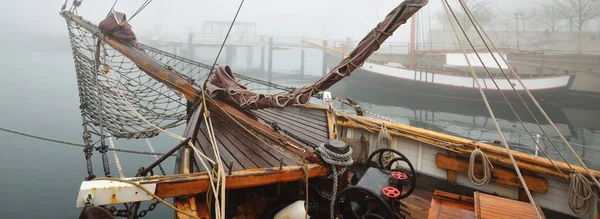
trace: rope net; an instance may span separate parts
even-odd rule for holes
[[[119,96],[120,94],[141,114],[150,122],[163,129],[173,128],[183,124],[186,117],[186,101],[183,96],[152,78],[142,71],[130,60],[111,47],[97,44],[97,39],[89,32],[75,23],[67,21],[74,59],[80,99],[82,117],[84,117],[84,125],[93,124],[89,126],[91,132],[97,135],[104,136],[103,131],[117,138],[148,138],[158,135],[160,131],[136,117]],[[208,71],[205,67],[196,64],[174,59],[152,49],[147,55],[190,79],[205,75]]]

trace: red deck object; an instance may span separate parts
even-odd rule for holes
[[[398,189],[390,186],[387,186],[382,189],[383,196],[384,195],[389,198],[393,198],[394,199],[399,197],[401,193]]]
[[[402,181],[408,179],[408,175],[407,177],[406,173],[399,171],[393,171],[391,174],[393,178],[398,179],[396,180]]]

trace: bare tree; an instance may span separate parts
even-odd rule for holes
[[[535,19],[538,23],[543,24],[552,33],[560,29],[559,23],[564,18],[561,15],[561,10],[556,0],[545,0],[540,2],[540,7],[537,11],[537,15]]]
[[[600,16],[600,0],[562,0],[557,2],[559,6],[560,14],[564,16],[569,22],[572,27],[575,27],[578,32],[578,52],[581,53],[581,47],[582,33],[584,25],[589,21],[594,19]]]
[[[492,0],[480,0],[476,1],[470,1],[467,6],[469,7],[474,17],[482,26],[490,23],[493,16],[495,16],[495,12],[491,8],[493,7],[494,1]],[[465,30],[472,29],[473,25],[467,16],[466,13],[461,6],[457,4],[458,5],[453,6],[452,8],[458,20]],[[447,29],[447,25],[450,24],[446,15],[445,11],[442,10],[435,15],[436,19],[443,23],[444,29]]]

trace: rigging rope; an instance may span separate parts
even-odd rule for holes
[[[349,147],[349,151],[344,154],[339,154],[332,151],[326,148],[324,143],[321,143],[319,147],[315,148],[315,151],[320,155],[322,160],[327,164],[331,165],[332,174],[327,178],[333,178],[333,185],[330,203],[330,218],[334,218],[334,210],[335,200],[337,195],[338,183],[338,178],[345,172],[347,167],[353,164],[352,153],[353,151],[351,147]],[[341,166],[340,170],[336,169]]]
[[[154,0],[146,0],[138,9],[127,22],[129,22],[136,16],[152,2]]]
[[[117,83],[127,85],[119,91],[124,94],[124,98],[131,102],[134,107],[150,121],[164,129],[175,127],[183,124],[186,117],[186,102],[183,97],[163,84],[155,80],[142,71],[131,61],[117,51],[109,47],[103,48],[101,52],[104,58],[97,66],[107,66],[111,71],[106,73],[96,68],[96,58],[94,54],[98,51],[95,45],[96,39],[92,33],[72,22],[67,22],[72,47],[79,90],[80,104],[81,113],[85,120],[84,126],[90,129],[91,134],[102,136],[100,133],[104,131],[117,138],[147,138],[155,136],[160,132],[141,121],[127,109],[117,96],[116,90],[112,89],[109,83]],[[174,69],[182,70],[190,77],[206,70],[198,68],[188,68],[175,62]],[[153,58],[169,63],[171,59],[158,55]]]
[[[532,100],[535,105],[540,111],[543,116],[556,132],[567,147],[586,171],[589,176],[598,187],[600,187],[600,183],[592,173],[583,161],[577,154],[570,144],[558,129],[554,123],[540,105],[539,103],[533,96],[529,90],[524,84],[518,75],[511,66],[508,66],[509,69],[513,74],[519,83],[524,89],[527,94]],[[490,43],[494,49],[494,50],[499,51],[495,45],[490,39]],[[548,135],[545,133],[544,129],[541,129],[545,136],[552,142]],[[507,64],[507,60],[503,57],[501,55],[501,59]],[[555,148],[561,157],[563,156],[556,147]],[[484,32],[485,37],[489,39],[489,36]],[[570,165],[569,166],[570,169],[574,169]],[[536,123],[540,124],[539,123],[536,119]],[[470,12],[468,9],[467,11],[469,14]],[[566,159],[563,158],[567,164]],[[479,25],[479,23],[476,24]]]
[[[218,172],[217,176],[219,179],[215,180],[212,174],[208,174],[209,179],[211,182],[209,188],[213,190],[218,192],[220,189],[221,193],[222,201],[220,206],[215,204],[217,219],[224,218],[224,211],[225,175],[220,157],[212,129],[212,124],[209,118],[207,123],[207,117],[205,113],[204,119],[209,135],[209,140],[213,149],[214,154],[216,159],[213,161],[201,152],[195,147],[191,141],[188,141],[188,146],[190,146],[199,157],[202,157],[208,161],[214,164],[217,169],[218,167]],[[122,99],[125,104],[137,117],[156,129],[167,134],[169,136],[183,141],[185,138],[165,130],[151,123],[142,115],[134,109],[128,101],[121,94],[117,83],[117,92],[119,93],[118,97]],[[199,159],[201,163],[206,170],[210,170],[209,169],[203,159]],[[215,199],[218,199],[218,193],[214,193]],[[219,190],[215,189],[219,187]]]
[[[219,57],[226,42],[232,29],[234,24],[235,24],[237,17],[243,5],[244,1],[245,0],[241,0],[240,4],[232,21],[225,37],[221,45],[217,55],[211,67],[207,77],[203,85],[203,88],[201,89],[205,89],[208,81],[213,72]]]
[[[204,121],[209,136],[209,140],[212,146],[213,152],[216,158],[216,163],[215,167],[217,170],[217,175],[218,179],[216,183],[219,190],[215,190],[214,194],[215,194],[214,198],[218,200],[220,195],[220,203],[215,205],[215,214],[217,218],[225,218],[225,184],[226,178],[224,170],[224,166],[219,158],[220,156],[219,150],[217,146],[217,142],[215,137],[211,118],[209,117],[209,113],[208,108],[206,102],[206,85],[209,81],[210,77],[214,71],[214,68],[219,57],[239,14],[245,0],[242,0],[239,5],[235,15],[230,26],[217,55],[214,62],[209,71],[207,76],[201,89],[201,95],[202,101],[198,101],[198,103],[192,108],[196,108],[198,104],[202,103],[202,107],[204,107],[204,114],[203,112]],[[210,201],[207,195],[207,202]]]
[[[520,93],[516,90],[515,86],[511,83],[509,78],[502,68],[495,55],[492,56],[492,57],[498,66],[505,79],[510,82],[512,90],[515,92],[520,101],[525,107],[529,114],[534,120],[539,129],[540,129],[546,138],[550,140],[550,143],[557,152],[564,162],[568,165],[571,170],[573,169],[569,163],[558,149],[556,145],[551,141],[549,136],[543,128],[530,108],[525,102]],[[470,19],[475,29],[482,40],[488,51],[493,55],[492,51],[488,45],[488,42],[493,45],[492,41],[476,19]],[[512,106],[512,104],[506,100],[512,112],[516,117],[520,124],[522,126],[536,146],[537,148],[542,149],[538,142],[519,116]],[[469,18],[474,17],[470,9],[461,2],[463,8],[469,17]],[[567,178],[565,174],[556,166],[552,160],[548,158],[554,167],[566,178]],[[508,64],[507,60],[502,56],[504,63]],[[548,157],[545,151],[541,150],[547,158]],[[482,35],[482,32],[488,40],[486,41]],[[490,74],[490,78],[495,82],[492,76]],[[521,84],[524,89],[528,89],[522,84]],[[500,52],[496,47],[496,51],[500,54]],[[517,75],[516,72],[512,71],[514,75]],[[511,69],[513,68],[509,65],[506,65]],[[500,91],[503,95],[504,95],[502,91]],[[535,101],[533,97],[531,98]]]
[[[19,131],[7,128],[1,127],[0,126],[0,131],[2,131],[19,135],[40,140],[51,142],[75,147],[86,148],[87,146],[83,144],[66,141],[52,138],[44,137]],[[113,151],[136,154],[147,155],[164,155],[164,153],[149,152],[132,150],[115,148],[110,148],[107,150]],[[172,156],[177,156],[177,154],[173,154]]]
[[[452,26],[456,39],[461,47],[465,58],[467,60],[472,76],[478,87],[480,93],[489,112],[493,122],[497,130],[500,135],[502,142],[506,150],[515,170],[522,185],[530,201],[530,202],[536,213],[538,218],[542,218],[540,211],[535,202],[532,196],[516,162],[513,156],[512,151],[508,145],[507,141],[497,121],[480,83],[477,77],[470,61],[467,56],[463,45],[459,38],[454,22],[451,21]],[[471,42],[468,38],[462,26],[458,20],[454,12],[451,8],[447,0],[441,0],[444,7],[449,20],[450,20],[450,12],[457,23],[463,32],[463,33],[475,51],[475,49]]]
[[[513,68],[508,64],[509,71],[510,70],[539,110],[560,137],[584,168],[592,180],[596,185],[600,186],[600,183],[587,167],[571,146],[545,112],[538,102],[529,91]],[[485,31],[483,31],[480,24],[476,20],[472,18],[473,16],[470,10],[465,6],[464,2],[460,1],[462,7],[465,11],[473,24],[478,34],[483,41],[488,51],[492,54],[492,51],[484,38],[484,35],[496,51],[500,52],[491,40]],[[574,169],[564,157],[541,126],[519,93],[516,91],[515,86],[510,83],[512,88],[516,93],[522,103],[523,103],[530,114],[534,119],[536,123],[550,143],[571,170],[573,173]],[[523,123],[520,118],[509,103],[511,109],[536,145],[550,161],[555,168],[568,180],[564,173],[560,170],[541,148],[527,128]],[[593,195],[596,199],[600,201],[600,198],[591,189],[588,185],[589,193]],[[500,68],[502,74],[509,83],[510,80],[502,68]],[[497,65],[501,66],[495,56],[492,56]],[[506,63],[508,63],[506,59],[502,56],[502,60]],[[574,199],[570,199],[570,205],[576,205],[571,202]],[[589,208],[584,208],[581,210],[589,210]],[[483,37],[481,32],[483,32]]]
[[[492,164],[489,160],[487,156],[485,154],[481,149],[477,147],[472,152],[470,156],[470,160],[468,170],[468,176],[471,182],[476,185],[480,186],[488,183],[491,179],[491,172],[490,167],[493,168]],[[483,174],[482,178],[477,178],[474,173],[475,162],[478,155],[481,159],[481,163],[483,172]]]

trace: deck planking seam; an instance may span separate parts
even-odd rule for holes
[[[260,115],[269,115],[270,118],[275,118],[281,120],[287,121],[287,123],[292,124],[297,123],[298,127],[303,127],[315,133],[316,134],[322,134],[318,132],[316,132],[312,131],[314,130],[318,130],[324,132],[328,132],[327,121],[317,121],[309,120],[305,118],[297,118],[297,120],[292,119],[288,117],[278,115],[278,114],[270,112],[265,111],[264,113],[260,113]],[[275,122],[280,123],[276,119]],[[312,122],[306,122],[308,121],[314,121]],[[323,125],[319,125],[320,122]]]
[[[219,151],[221,152],[222,148],[228,151],[231,159],[225,162],[224,165],[229,165],[232,160],[236,160],[241,165],[241,169],[249,169],[258,168],[259,166],[254,163],[251,159],[239,149],[238,145],[233,144],[229,139],[225,138],[221,133],[227,129],[223,127],[226,123],[222,120],[212,120],[218,122],[213,124],[213,126],[216,127],[215,133],[215,137],[218,142]],[[233,170],[238,170],[234,164]]]
[[[241,134],[239,133],[241,132],[245,132],[238,129],[232,129],[232,131],[236,133],[230,133],[233,134],[240,134],[238,135],[233,135],[240,139],[240,141],[245,142],[251,142],[256,146],[266,153],[268,158],[272,161],[274,166],[278,166],[279,164],[279,159],[283,157],[284,159],[284,165],[291,165],[296,164],[296,163],[280,152],[272,147],[280,147],[277,145],[268,145],[264,143],[259,139],[258,139],[253,136],[249,136]],[[245,141],[240,138],[243,138],[247,141]],[[282,150],[286,150],[283,147]],[[281,156],[276,156],[279,155]]]
[[[235,168],[243,167],[241,163],[239,163],[239,161],[235,159],[233,159],[233,157],[226,148],[222,147],[224,146],[218,142],[217,141],[217,146],[221,155],[220,158],[225,165],[229,165],[229,162],[233,160],[234,162],[234,170],[238,170]],[[202,137],[198,136],[200,137],[197,139],[201,139],[200,146],[204,147],[204,151],[209,151],[210,154],[213,154],[210,142],[208,140],[208,135],[204,132],[207,131],[203,128],[199,131],[199,135],[202,134]]]
[[[321,138],[311,136],[306,134],[306,131],[308,130],[298,130],[298,128],[293,127],[291,124],[278,122],[278,125],[281,126],[287,130],[300,137],[310,141],[312,143],[316,143],[317,145],[324,142],[327,138],[325,135],[328,133],[323,133],[324,135],[318,136]],[[273,119],[273,117],[267,116],[264,116],[269,118],[267,119]]]
[[[306,110],[301,110],[293,112],[289,110],[268,109],[262,110],[264,112],[278,113],[280,112],[283,114],[302,120],[309,118],[313,120],[317,120],[323,122],[327,121],[326,112],[324,111],[318,111],[314,110],[315,114],[310,113],[306,113]]]
[[[242,154],[241,157],[238,153],[234,153],[235,157],[235,159],[240,159],[247,160],[243,158],[245,158],[257,167],[268,166],[270,167],[271,165],[255,152],[253,150],[249,150],[249,148],[244,144],[240,142],[234,142],[232,139],[234,138],[229,138],[223,133],[230,133],[227,131],[220,131],[217,133],[215,133],[216,138],[229,148],[233,147],[234,148]],[[256,157],[259,157],[259,159],[252,159]],[[245,165],[243,169],[247,169]],[[231,144],[226,144],[226,142],[230,143]],[[253,153],[256,156],[252,156]],[[226,164],[229,165],[229,163]],[[242,163],[244,162],[239,162]]]
[[[295,113],[308,116],[313,116],[318,117],[322,115],[323,111],[326,111],[323,109],[315,109],[300,107],[287,107],[282,109],[280,108],[276,108],[266,109],[264,110],[280,111],[284,111],[292,113]]]

